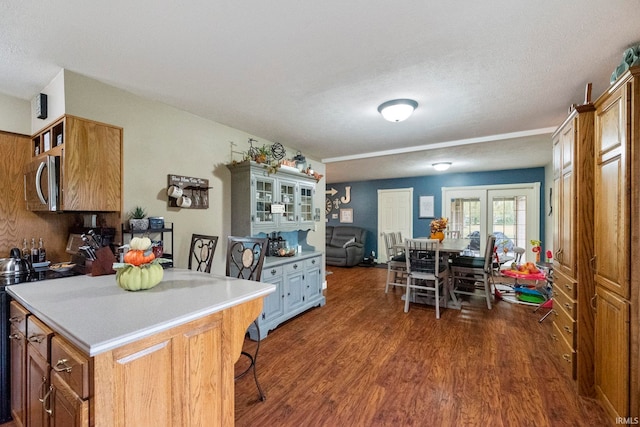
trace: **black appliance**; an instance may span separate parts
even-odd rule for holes
[[[10,403],[10,368],[9,363],[10,359],[9,350],[9,304],[11,299],[6,290],[6,286],[11,285],[16,285],[28,282],[53,279],[74,276],[82,273],[74,269],[64,272],[57,272],[46,269],[39,271],[31,272],[26,275],[4,276],[0,278],[0,423],[4,423],[11,420]]]

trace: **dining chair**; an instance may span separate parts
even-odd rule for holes
[[[384,239],[387,258],[387,277],[385,289],[385,293],[387,293],[390,286],[406,287],[406,260],[403,251],[398,251],[396,246],[393,244],[394,238],[394,233],[390,232],[382,233]]]
[[[405,248],[407,279],[404,311],[405,313],[409,311],[410,302],[415,302],[417,297],[432,297],[436,308],[436,318],[440,319],[440,303],[442,302],[445,308],[447,305],[447,300],[449,296],[448,287],[448,271],[447,264],[440,259],[440,241],[437,239],[405,239]]]
[[[260,281],[265,256],[268,249],[268,238],[244,237],[228,236],[226,267],[226,276],[240,278],[247,280]],[[251,354],[247,351],[243,350],[240,354],[248,358],[249,362],[249,366],[242,372],[234,377],[236,381],[252,370],[254,378],[260,397],[261,401],[266,401],[266,396],[259,383],[256,370],[256,366],[260,344],[260,331],[257,319],[253,323],[257,332],[257,340],[254,354]]]
[[[461,236],[461,234],[459,230],[445,230],[444,232],[445,238],[450,239],[459,239]]]
[[[488,235],[484,257],[459,256],[452,259],[450,265],[452,279],[453,293],[465,295],[480,295],[485,297],[488,309],[491,309],[491,285],[493,274],[495,235]],[[484,293],[476,293],[475,290],[479,290]]]
[[[212,263],[218,240],[218,236],[213,236],[198,234],[192,234],[189,253],[188,265],[188,269],[191,270],[194,263],[196,271],[200,271],[210,273]]]

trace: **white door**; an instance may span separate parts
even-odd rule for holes
[[[409,237],[413,237],[413,188],[403,188],[405,189],[378,190],[378,252],[377,256],[378,262],[385,263],[387,259],[385,244],[381,234],[384,232],[401,232],[403,238]]]

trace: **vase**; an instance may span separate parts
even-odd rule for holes
[[[443,241],[445,237],[444,232],[440,231],[435,231],[437,232],[432,232],[430,235],[430,239],[437,239],[441,242]]]

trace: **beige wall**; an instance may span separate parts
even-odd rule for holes
[[[123,127],[124,164],[123,181],[124,188],[123,207],[125,213],[137,205],[145,206],[150,216],[163,216],[167,222],[173,222],[175,227],[175,258],[177,267],[186,267],[190,236],[194,233],[217,235],[224,239],[230,234],[231,213],[230,206],[230,173],[224,165],[230,161],[231,155],[230,141],[234,142],[239,150],[246,151],[248,138],[253,137],[261,144],[273,144],[263,138],[208,120],[163,104],[145,99],[70,71],[64,71],[65,113]],[[168,208],[166,191],[168,173],[210,179],[210,208],[205,210]],[[321,221],[316,223],[318,231],[309,233],[309,243],[324,252],[324,178],[317,185],[315,206],[321,208]],[[224,273],[224,257],[225,245],[221,244],[216,252],[212,272]],[[308,159],[319,173],[325,174],[324,166],[318,160]],[[281,141],[287,148],[287,157],[292,157],[296,150]]]
[[[0,94],[0,130],[25,135],[31,135],[30,112],[30,101],[28,101],[2,94]]]

